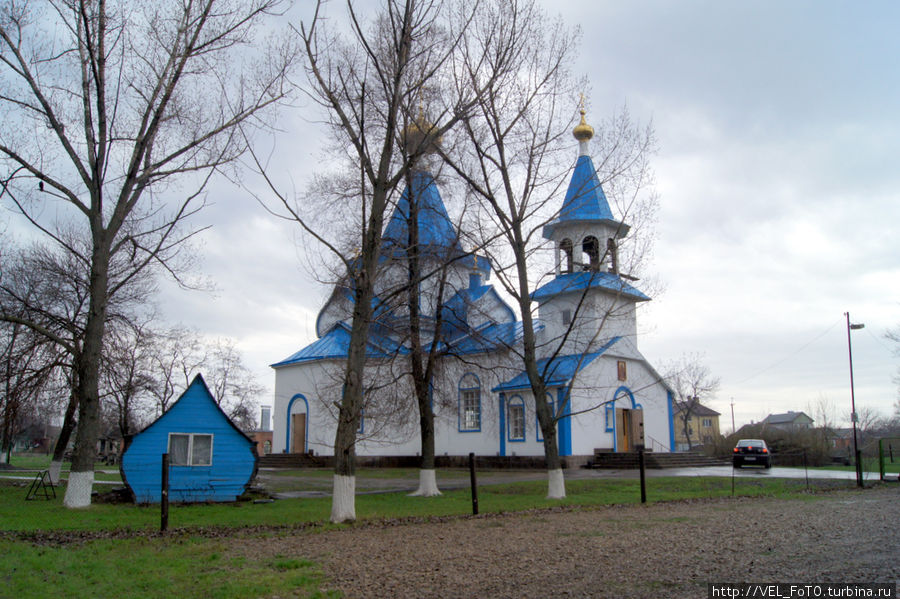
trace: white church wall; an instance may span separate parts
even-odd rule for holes
[[[555,353],[560,343],[566,338],[561,353],[566,354],[596,351],[611,338],[617,336],[634,339],[636,335],[636,319],[633,304],[607,294],[594,293],[578,306],[581,299],[579,294],[572,293],[556,297],[540,306],[539,315],[545,326],[540,338],[540,352],[544,354]],[[569,332],[570,323],[573,318],[574,324]]]
[[[614,355],[602,356],[593,362],[580,373],[572,390],[572,412],[591,410],[574,418],[572,424],[572,455],[592,455],[595,449],[612,449],[616,446],[614,412],[608,411],[606,407],[632,409],[631,396],[643,411],[644,433],[645,446],[656,451],[669,451],[670,435],[667,390],[656,379],[653,373],[642,360],[626,359]],[[618,381],[618,364],[619,360],[625,361],[627,377],[624,381]]]

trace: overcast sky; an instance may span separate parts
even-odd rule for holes
[[[597,123],[626,103],[634,119],[653,123],[660,146],[653,163],[661,207],[650,271],[666,288],[639,311],[639,348],[657,368],[685,353],[699,353],[722,384],[710,406],[722,413],[722,429],[731,430],[731,401],[737,426],[786,410],[809,411],[823,398],[831,403],[836,418],[848,420],[851,398],[845,311],[866,328],[852,333],[857,405],[890,413],[898,393],[893,381],[899,363],[883,333],[900,323],[900,68],[900,43],[896,34],[900,5],[894,2],[841,2],[601,1],[546,3],[584,33],[578,70],[589,78],[588,121]],[[216,294],[165,293],[167,315],[213,336],[233,336],[262,383],[272,389],[275,372],[267,368],[315,339],[314,322],[328,290],[311,279],[293,228],[276,220],[233,188],[220,185],[202,219],[214,225],[203,237],[203,272],[219,287]],[[276,139],[277,160],[290,168],[289,178],[300,188],[323,159],[318,141],[323,131],[304,119],[303,106],[283,118],[285,134]]]

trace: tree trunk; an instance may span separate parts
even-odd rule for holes
[[[430,390],[432,369],[427,366],[423,367],[424,353],[421,336],[421,319],[420,308],[422,275],[419,248],[418,216],[419,212],[418,199],[422,190],[416,188],[417,179],[412,177],[407,187],[409,203],[407,253],[407,268],[408,303],[411,347],[410,362],[419,415],[421,448],[419,487],[412,495],[429,497],[441,494],[436,484],[435,457],[434,418]]]
[[[562,499],[566,497],[564,477],[559,454],[556,430],[557,417],[551,412],[546,399],[546,385],[542,375],[537,369],[537,343],[531,307],[531,300],[526,269],[527,263],[525,251],[526,247],[519,228],[514,231],[516,243],[515,252],[519,283],[519,303],[522,316],[523,336],[523,360],[530,383],[538,419],[542,431],[546,465],[548,476],[548,499]],[[514,227],[521,227],[521,223],[515,222]],[[558,412],[562,413],[562,406],[559,406]]]
[[[331,521],[337,523],[355,520],[355,446],[363,399],[363,380],[369,327],[372,315],[371,303],[374,293],[371,281],[367,275],[367,270],[364,265],[356,277],[355,302],[351,330],[351,337],[346,366],[334,446],[335,461]]]
[[[64,460],[66,449],[76,422],[75,415],[78,405],[77,396],[73,388],[72,389],[62,425],[53,453],[49,469],[49,475],[53,484],[58,484],[62,464]]]
[[[94,467],[100,430],[100,403],[99,384],[108,297],[108,268],[110,253],[101,233],[95,233],[90,285],[90,304],[81,351],[75,362],[76,389],[79,417],[71,469],[63,503],[66,507],[73,508],[90,506],[94,475]]]

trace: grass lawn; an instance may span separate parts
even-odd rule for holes
[[[862,458],[863,471],[867,472],[879,473],[879,463],[878,458]],[[887,457],[885,460],[885,472],[888,473],[900,474],[900,457],[895,455],[895,460],[892,464]],[[846,466],[837,464],[838,465],[832,465],[817,467],[817,469],[830,470],[851,471],[855,471],[855,465]]]
[[[59,595],[70,597],[114,596],[119,597],[197,596],[232,597],[324,597],[321,589],[327,586],[317,565],[293,556],[258,558],[240,552],[241,538],[256,538],[289,533],[296,527],[307,527],[310,532],[349,527],[328,524],[330,497],[279,500],[269,503],[242,502],[231,504],[171,505],[169,517],[170,533],[159,535],[160,507],[96,503],[86,509],[70,510],[62,506],[63,489],[59,489],[55,500],[25,501],[27,483],[0,480],[0,578],[4,585],[1,595],[21,599]],[[480,486],[478,492],[480,513],[507,512],[562,506],[595,506],[640,502],[639,481],[632,479],[584,479],[567,481],[567,498],[562,501],[546,500],[546,480]],[[365,494],[356,496],[357,515],[360,521],[417,517],[470,515],[471,497],[469,489],[449,490],[437,498],[413,498],[400,493]],[[731,478],[663,477],[647,479],[648,501],[660,501],[731,496]],[[808,498],[805,481],[790,479],[739,479],[735,479],[737,495]],[[359,477],[415,479],[417,470],[366,471],[358,472]],[[848,481],[812,480],[815,489],[850,488]],[[322,478],[321,472],[310,472],[311,476]]]

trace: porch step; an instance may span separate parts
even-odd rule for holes
[[[707,456],[699,452],[659,453],[650,452],[645,452],[645,467],[649,469],[658,469],[715,466],[728,465],[729,462]],[[639,469],[639,454],[635,452],[614,453],[607,450],[595,450],[593,459],[590,464],[590,468],[601,469]]]

